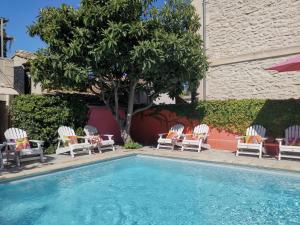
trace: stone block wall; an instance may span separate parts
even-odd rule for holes
[[[297,75],[295,72],[281,73],[274,72],[263,70],[276,62],[284,60],[287,57],[281,57],[281,58],[258,60],[211,67],[207,75],[207,99],[246,99],[250,98],[269,99],[277,99],[300,98],[300,71]]]
[[[276,73],[263,70],[266,68],[289,57],[300,53],[300,0],[206,0],[206,36],[207,54],[211,65],[207,75],[207,99],[252,98],[273,99],[300,98],[300,72],[286,73]],[[193,4],[195,5],[198,12],[202,18],[202,0],[194,0]],[[201,99],[202,85],[198,90]]]
[[[208,56],[213,59],[234,56],[242,54],[247,54],[267,50],[296,46],[300,44],[300,0],[207,0],[207,38]]]

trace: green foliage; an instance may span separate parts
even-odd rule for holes
[[[14,127],[25,129],[30,139],[45,140],[45,153],[49,154],[55,152],[58,137],[57,130],[59,126],[64,125],[73,127],[76,131],[84,126],[87,119],[88,111],[85,102],[70,95],[51,96],[33,95],[19,95],[13,101],[10,110],[13,128]]]
[[[130,141],[124,144],[124,146],[125,149],[138,149],[144,147],[142,145],[138,143],[133,141]]]
[[[191,119],[197,119],[202,122],[220,129],[224,129],[231,132],[243,134],[245,132],[246,128],[253,124],[259,124],[264,126],[267,130],[267,135],[273,137],[283,137],[285,129],[291,125],[300,124],[300,100],[291,99],[287,100],[269,100],[247,99],[242,100],[233,100],[217,101],[219,100],[200,102],[195,105],[171,105],[159,106],[155,109],[159,111],[163,109],[167,109],[174,112],[180,116],[184,116]]]

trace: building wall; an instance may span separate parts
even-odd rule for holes
[[[13,61],[9,59],[4,58],[0,58],[0,89],[3,88],[13,88],[14,86],[14,72]],[[8,109],[9,104],[13,97],[9,95],[4,94],[0,94],[0,142],[4,142],[4,135],[3,137],[4,131],[8,128],[9,124]]]
[[[14,63],[14,77],[15,81],[14,84],[14,88],[21,94],[23,94],[25,90],[25,73],[23,65],[27,61],[26,59],[15,56],[13,59]]]
[[[25,89],[25,71],[23,65],[24,64],[29,60],[18,56],[14,56],[13,58],[14,64],[14,69],[15,85],[15,89],[19,91],[19,93],[24,93]],[[40,83],[35,83],[31,80],[30,84],[31,86],[31,93],[34,94],[40,94],[42,93],[42,89]]]
[[[279,58],[258,60],[211,67],[207,75],[207,99],[236,99],[249,98],[272,99],[300,98],[300,74],[290,73],[277,73],[263,70],[276,62],[284,60],[287,57]]]
[[[300,77],[299,72],[287,73],[277,73],[263,70],[263,69],[294,55],[300,53],[300,0],[295,0],[206,0],[206,15],[207,53],[210,64],[210,68],[207,74],[207,99],[250,98],[269,98],[273,99],[294,98],[300,98]],[[202,18],[202,0],[194,0],[197,11]],[[199,92],[201,98],[202,88],[200,85]]]
[[[14,76],[13,61],[9,59],[4,58],[0,58],[0,87],[6,87],[13,88],[14,80]]]

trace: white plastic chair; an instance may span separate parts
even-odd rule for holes
[[[260,158],[262,157],[263,149],[263,143],[266,139],[265,137],[266,133],[266,129],[263,126],[259,125],[253,125],[246,129],[246,136],[241,136],[237,137],[238,143],[237,142],[237,147],[236,156],[240,155],[238,154],[254,155],[258,155],[259,159]],[[262,140],[260,143],[245,143],[241,141],[242,139],[246,137],[247,136],[260,136]]]
[[[68,153],[69,152],[73,158],[74,156],[75,158],[75,153],[79,151],[88,151],[89,155],[93,154],[92,153],[92,149],[96,146],[92,144],[91,144],[86,141],[89,138],[87,137],[83,137],[77,136],[72,128],[65,126],[61,126],[58,130],[59,137],[58,140],[58,146],[56,150],[56,154]],[[70,142],[67,137],[71,137],[69,136],[75,136],[79,139],[84,139],[85,141],[84,143],[73,143],[75,144],[70,143]],[[69,145],[61,147],[61,143],[63,146],[67,141]]]
[[[174,150],[175,146],[177,143],[177,141],[173,139],[167,138],[166,138],[168,133],[162,133],[157,135],[159,135],[158,143],[157,148],[158,149],[162,148],[160,147],[167,148],[171,148],[169,149]],[[170,128],[169,132],[175,132],[176,134],[176,138],[180,138],[184,129],[184,126],[181,124],[176,124]]]
[[[295,125],[288,127],[285,131],[285,138],[279,138],[275,139],[279,142],[279,151],[278,160],[281,160],[281,158],[289,158],[300,159],[300,146],[291,145],[291,140],[295,140],[300,138],[300,125]],[[283,141],[284,139],[284,143],[283,145]]]
[[[115,143],[113,139],[112,140],[113,135],[109,134],[100,135],[96,127],[90,125],[86,125],[84,128],[84,131],[86,135],[89,139],[86,139],[90,141],[96,136],[97,137],[101,137],[102,140],[101,141],[98,145],[97,143],[97,147],[100,153],[102,153],[102,150],[111,149],[114,151],[115,151],[114,143],[115,145]],[[103,137],[107,138],[104,141]]]
[[[39,159],[43,162],[44,162],[43,152],[43,148],[42,147],[44,143],[44,141],[38,140],[27,140],[31,143],[34,143],[38,146],[33,148],[31,144],[29,148],[21,149],[20,151],[16,152],[16,141],[17,139],[28,138],[26,131],[23,130],[18,128],[9,128],[9,129],[5,131],[4,135],[7,141],[7,145],[11,151],[15,152],[15,156],[17,163],[18,166],[20,166],[20,162],[27,161]]]
[[[192,136],[193,135],[200,135],[203,137],[200,137],[195,140],[189,140],[189,139],[186,134],[182,142],[182,146],[181,150],[183,151],[187,149],[188,150],[197,150],[199,153],[201,150],[202,144],[205,142],[208,136],[209,129],[208,125],[204,124],[200,124],[194,128]]]

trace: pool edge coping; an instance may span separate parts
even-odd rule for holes
[[[231,166],[242,167],[250,169],[258,169],[277,172],[278,173],[282,172],[283,173],[289,173],[294,174],[298,176],[300,175],[300,171],[288,169],[278,168],[272,168],[274,167],[256,165],[242,164],[231,162],[218,161],[211,159],[199,159],[191,158],[183,156],[174,156],[166,155],[152,154],[142,151],[136,150],[131,152],[126,152],[126,154],[117,156],[112,156],[107,158],[94,160],[95,161],[84,162],[76,164],[64,166],[63,167],[50,169],[46,171],[39,171],[28,174],[21,175],[12,177],[0,177],[0,184],[3,183],[15,181],[33,177],[39,176],[71,169],[97,164],[103,162],[111,161],[129,157],[138,156],[144,156],[156,158],[161,158],[194,162],[201,162],[205,163],[222,165],[227,166]]]
[[[135,153],[129,153],[129,154],[117,156],[113,156],[109,158],[102,159],[98,159],[90,162],[86,162],[67,166],[59,168],[54,168],[47,171],[35,172],[34,172],[30,174],[26,174],[9,178],[2,177],[2,179],[0,176],[0,184],[8,182],[16,181],[28,178],[30,178],[38,176],[45,175],[57,172],[59,172],[67,170],[74,169],[78,168],[92,165],[97,164],[103,162],[111,161],[129,157],[137,156],[139,154]]]
[[[289,173],[297,175],[295,176],[300,176],[300,171],[285,169],[277,168],[265,167],[257,165],[257,166],[254,165],[240,164],[232,162],[223,162],[210,160],[200,159],[184,158],[186,157],[171,156],[153,155],[146,153],[137,153],[136,156],[142,155],[143,156],[151,157],[156,158],[163,158],[170,159],[187,161],[194,162],[204,163],[211,164],[215,164],[227,166],[231,166],[242,167],[250,169],[254,169],[265,170],[270,172],[273,171],[278,173],[282,172],[283,173]]]

